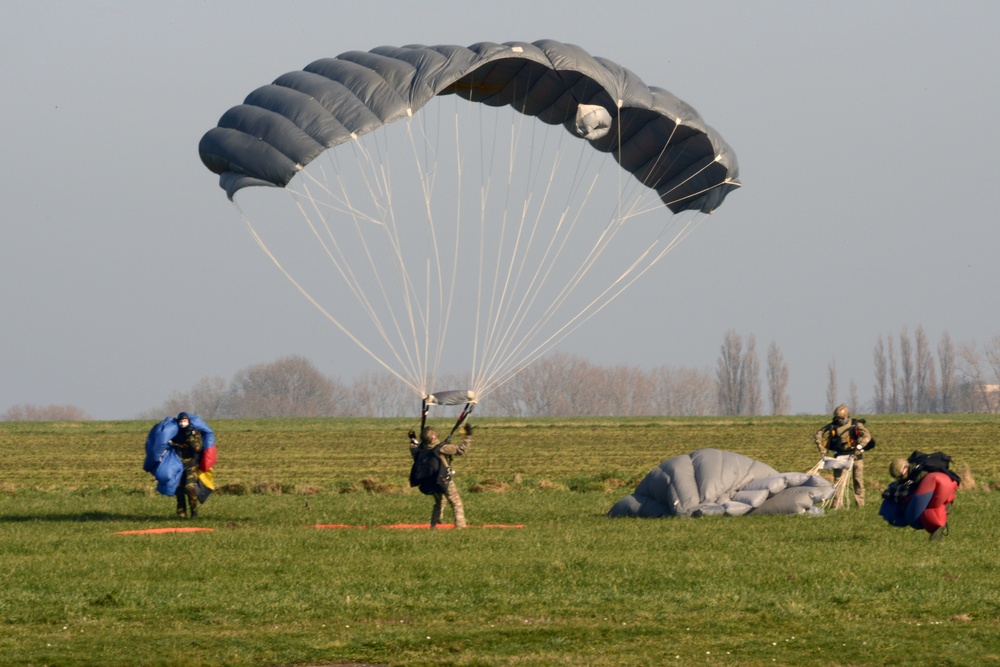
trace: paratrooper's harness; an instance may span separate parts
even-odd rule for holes
[[[860,438],[858,424],[865,424],[865,420],[852,418],[850,425],[839,428],[831,425],[826,443],[826,449],[833,451],[836,456],[851,454],[857,459],[862,459],[862,454],[856,448]],[[873,437],[862,450],[867,451],[875,447],[875,441]]]

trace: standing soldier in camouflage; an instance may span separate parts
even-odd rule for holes
[[[459,529],[467,528],[463,504],[454,481],[451,465],[454,457],[464,455],[471,443],[473,426],[467,423],[463,428],[463,438],[460,444],[456,445],[446,441],[443,445],[439,442],[437,433],[432,427],[426,427],[422,429],[419,440],[411,436],[411,454],[418,449],[432,450],[439,447],[437,451],[442,463],[447,469],[447,481],[444,493],[438,492],[433,493],[435,501],[432,513],[430,525],[432,529],[437,527],[441,522],[445,501],[450,504],[454,515],[455,527]]]
[[[865,419],[851,419],[848,406],[842,404],[835,409],[832,421],[817,431],[814,440],[821,456],[825,456],[827,451],[832,452],[833,456],[851,455],[853,459],[852,473],[853,477],[853,492],[858,506],[863,506],[865,498],[863,468],[863,452],[874,447],[875,443],[865,425]],[[843,494],[838,494],[834,501],[833,509],[839,509],[843,503]],[[833,475],[836,483],[845,471],[840,469],[833,469]]]
[[[177,515],[181,518],[196,518],[199,502],[197,492],[197,476],[202,447],[201,433],[191,425],[189,415],[182,411],[177,417],[178,433],[167,443],[175,449],[184,467],[184,471],[176,492],[177,508]],[[185,500],[190,505],[190,515],[188,515]]]

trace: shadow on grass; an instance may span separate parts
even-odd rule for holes
[[[89,522],[124,522],[128,521],[139,522],[153,522],[176,521],[177,516],[159,515],[123,514],[107,512],[85,512],[76,514],[40,514],[10,515],[0,516],[0,523],[45,522],[74,522],[78,523]]]

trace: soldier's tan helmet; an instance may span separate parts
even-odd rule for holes
[[[425,445],[428,444],[432,444],[436,442],[438,437],[436,431],[428,426],[423,428],[420,435],[421,444]]]
[[[849,417],[849,410],[847,404],[840,404],[835,410],[833,415],[834,419],[842,423],[846,421]]]
[[[890,475],[894,478],[900,478],[904,476],[907,471],[909,464],[907,460],[902,458],[897,458],[892,461],[889,468]]]

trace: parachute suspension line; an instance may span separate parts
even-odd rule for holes
[[[490,378],[502,372],[506,364],[518,363],[514,357],[551,318],[559,306],[549,309],[545,317],[535,322],[522,342],[515,345],[511,340],[518,334],[552,272],[554,266],[584,208],[584,203],[567,230],[565,225],[569,212],[568,205],[556,218],[558,222],[554,225],[541,259],[535,259],[535,270],[527,278],[525,271],[530,260],[529,252],[537,243],[557,171],[562,170],[563,152],[561,146],[568,133],[558,132],[559,142],[549,171],[547,184],[540,202],[535,202],[530,190],[524,194],[519,223],[503,281],[499,281],[499,273],[495,273],[490,310],[492,317],[487,333],[486,346],[476,373],[478,391],[491,382]],[[538,123],[532,123],[529,173],[526,187],[537,180],[532,173],[540,167],[541,157],[550,152],[545,150],[548,134],[543,134],[542,151],[536,149]],[[595,153],[585,150],[585,144],[580,144],[577,151],[579,155],[576,172],[572,179],[573,187],[567,195],[567,202],[573,201],[584,182],[580,177],[584,154],[588,163]],[[515,122],[510,134],[512,146],[508,150],[510,165],[508,176],[508,203],[513,192],[510,188],[517,148],[520,125]],[[522,108],[518,117],[523,122],[528,116]],[[532,205],[538,208],[530,224]],[[502,333],[498,328],[503,321],[508,322]],[[498,246],[501,251],[507,246],[501,242]],[[593,182],[587,192],[593,192]],[[498,252],[498,260],[503,256]]]
[[[447,319],[442,302],[444,298],[440,254],[436,228],[432,210],[435,173],[424,165],[437,159],[430,141],[426,140],[426,128],[422,123],[429,115],[421,114],[417,126],[421,131],[424,159],[420,157],[421,151],[414,136],[412,119],[407,121],[406,129],[413,153],[415,168],[418,175],[430,237],[428,257],[433,259],[433,271],[430,258],[424,266],[424,300],[421,305],[409,273],[407,258],[402,246],[391,184],[391,172],[387,167],[393,163],[387,158],[380,161],[387,198],[387,210],[390,223],[387,227],[387,241],[392,249],[402,285],[401,293],[407,315],[412,344],[402,343],[412,364],[412,372],[421,388],[419,393],[426,396],[430,390],[428,383],[433,381],[440,363],[444,340],[444,333],[447,329]],[[437,322],[433,322],[431,296],[432,276],[436,276],[438,285]],[[437,351],[431,354],[431,327],[437,325]],[[386,303],[391,313],[395,312],[386,296]],[[397,327],[397,333],[403,341],[403,334]]]
[[[303,188],[296,198],[296,204],[307,224],[361,307],[380,333],[384,341],[389,342],[389,337],[363,287],[353,270],[350,262],[332,230],[329,219],[320,211],[316,199],[311,193],[308,183],[303,183]],[[306,199],[313,205],[313,209],[322,223],[325,233],[325,238],[319,232],[311,217],[302,204],[301,199]],[[352,215],[359,238],[363,238],[357,215]],[[367,245],[364,245],[370,265],[374,265],[374,259]],[[384,287],[380,284],[380,289],[383,299],[387,298]],[[331,244],[336,250],[336,258],[330,248]],[[403,362],[396,353],[397,361]],[[352,208],[347,213],[356,210]],[[394,322],[397,329],[399,324]],[[345,202],[347,194],[345,190]]]
[[[537,226],[525,237],[526,222],[533,195],[528,185],[534,181],[529,164],[529,172],[525,187],[526,190],[521,197],[520,213],[516,216],[518,221],[512,235],[512,243],[502,280],[494,285],[494,292],[497,297],[496,309],[491,311],[493,325],[488,332],[488,346],[499,332],[497,328],[504,319],[509,322],[508,331],[513,324],[510,314],[515,296]],[[505,222],[514,193],[513,180],[518,151],[526,116],[523,113],[515,117],[511,125],[510,140],[508,148],[508,173],[505,203]],[[533,143],[527,152],[529,157],[535,154]],[[501,257],[499,253],[496,261],[499,269]]]
[[[311,303],[335,326],[387,371],[413,390],[418,389],[413,383],[386,363],[338,320],[334,317],[287,271],[278,259],[272,252],[254,226],[237,203],[233,201],[234,205],[240,217],[250,232],[255,241],[265,254],[300,293]]]
[[[514,355],[519,354],[530,342],[541,328],[551,320],[580,283],[610,243],[623,221],[613,217],[599,239],[585,260],[577,269],[571,281],[565,285],[559,295],[548,307],[541,318],[537,319],[526,336],[521,336],[521,342],[511,350],[500,364],[500,367],[512,362]],[[555,257],[557,258],[584,211],[585,206],[596,185],[597,179],[596,174],[566,234]],[[567,197],[567,201],[573,201],[577,196],[577,190],[582,183],[575,177],[576,184]],[[550,176],[550,185],[558,164],[556,163]],[[568,209],[564,209],[562,220],[564,220]],[[551,271],[551,262],[548,270]],[[549,276],[547,271],[545,277]]]
[[[480,189],[478,261],[476,274],[475,301],[475,322],[473,332],[470,385],[477,395],[481,384],[481,369],[478,363],[480,343],[479,334],[482,328],[482,298],[484,279],[484,259],[486,236],[486,198],[485,191],[488,190],[491,173],[487,173],[485,166],[485,154],[484,145],[483,118],[484,114],[481,112],[475,115],[479,125],[478,137],[480,146]],[[456,216],[462,217],[459,211]]]
[[[531,157],[538,154],[534,149],[534,131],[532,135],[531,148],[527,153],[530,162],[519,214],[511,215],[511,202],[515,200],[513,187],[518,154],[521,148],[524,125],[529,115],[522,113],[512,116],[507,147],[507,176],[501,230],[501,241],[497,243],[492,286],[488,311],[489,315],[488,325],[482,333],[485,337],[482,356],[475,361],[473,386],[480,392],[490,382],[488,369],[498,349],[502,349],[504,339],[516,325],[515,320],[509,317],[511,310],[520,311],[523,307],[524,299],[531,294],[527,290],[519,303],[514,299],[522,279],[540,222],[540,215],[529,229],[528,220],[533,198],[529,186],[535,180],[532,174],[535,166]],[[484,180],[481,214],[484,226],[489,194],[487,179]],[[514,218],[518,219],[511,232],[511,246],[508,251],[506,240],[508,223]],[[500,333],[499,326],[505,319],[508,323],[507,330]],[[478,354],[480,331],[478,327],[476,349]],[[497,131],[494,141],[501,135]],[[482,296],[479,300],[481,310]],[[540,206],[540,213],[545,203]]]
[[[690,221],[658,252],[652,254],[670,225],[664,227],[657,238],[613,283],[565,324],[521,359],[518,365],[510,364],[510,370],[500,376],[492,389],[504,384],[609,304],[658,262],[671,250],[689,235],[707,216],[702,214],[694,224]],[[550,311],[563,303],[568,294],[579,282],[627,219],[644,212],[638,205],[645,197],[642,192],[632,198],[632,204],[625,206],[622,199],[625,189],[621,184],[621,174],[619,170],[617,213],[574,279],[559,298],[550,306]],[[533,338],[531,334],[522,339],[523,345]],[[660,204],[646,210],[657,210]],[[643,260],[649,261],[642,267]],[[516,349],[512,354],[520,354]]]
[[[445,334],[447,330],[448,313],[442,302],[445,298],[440,250],[437,237],[437,227],[432,208],[434,185],[437,174],[427,167],[438,160],[421,160],[419,156],[420,151],[412,132],[412,122],[407,122],[407,128],[416,168],[421,182],[421,190],[424,200],[424,207],[430,235],[429,245],[432,252],[433,261],[436,269],[433,273],[437,278],[437,309],[438,315],[436,324],[431,322],[431,267],[429,261],[425,268],[425,290],[426,294],[425,311],[427,315],[424,331],[423,364],[425,381],[432,384],[425,389],[429,394],[439,367]],[[429,142],[424,124],[429,114],[422,114],[418,123],[423,139],[425,157],[429,150]],[[437,326],[436,338],[437,342],[432,356],[430,345],[431,340],[430,331],[432,324]]]
[[[486,329],[481,333],[485,336],[484,345],[484,355],[489,348],[500,320],[500,313],[504,311],[505,295],[500,286],[505,280],[503,271],[505,251],[507,246],[508,226],[510,215],[510,200],[512,192],[512,181],[514,173],[514,162],[517,152],[515,146],[517,133],[517,118],[513,116],[506,145],[507,162],[506,187],[504,191],[501,221],[499,225],[499,236],[495,248],[495,257],[492,262],[493,270],[487,311],[488,317]],[[481,205],[483,236],[485,238],[486,216],[489,211],[490,187],[480,187],[483,194]],[[492,165],[497,163],[498,143],[501,134],[499,129],[494,133],[493,148],[490,153],[491,159],[486,162],[490,167],[488,183],[492,183]],[[513,251],[507,263],[515,261]],[[482,296],[480,296],[478,308],[482,308]],[[508,265],[507,278],[509,278],[510,269]],[[499,123],[494,126],[499,128]],[[498,112],[492,112],[495,116]]]
[[[549,323],[572,292],[572,286],[568,285],[563,287],[555,300],[547,306],[516,344],[510,343],[516,330],[514,322],[508,329],[509,335],[504,337],[504,345],[498,345],[490,362],[497,371],[511,364],[518,363],[516,357],[530,342],[545,325]],[[555,244],[557,240],[554,236],[545,252],[545,259],[539,263],[537,274],[544,267],[544,271],[539,278],[539,289],[535,289],[530,295],[530,299],[524,304],[526,308],[522,317],[515,324],[521,326],[529,308],[534,305],[540,292],[540,286],[547,282],[553,271],[557,260],[566,246],[572,232],[580,218],[582,208],[571,221],[557,248]],[[565,222],[568,212],[565,208],[559,218],[559,226],[562,227]],[[593,183],[588,191],[588,196],[593,190]],[[552,261],[548,261],[551,256]]]
[[[493,314],[487,333],[486,345],[476,365],[474,385],[479,398],[496,386],[495,381],[512,371],[516,372],[549,349],[590,317],[586,310],[604,308],[595,301],[551,335],[524,358],[520,357],[540,331],[557,313],[612,241],[626,220],[634,215],[642,195],[632,198],[631,207],[624,204],[626,190],[622,183],[619,167],[617,211],[571,280],[541,317],[534,319],[525,336],[519,336],[517,344],[513,343],[553,270],[556,261],[571,238],[570,233],[583,216],[587,201],[597,182],[596,175],[587,190],[587,194],[572,217],[570,205],[564,208],[540,260],[527,280],[524,273],[528,259],[527,250],[536,244],[536,235],[543,217],[556,171],[560,169],[563,156],[560,149],[553,161],[546,188],[537,209],[533,226],[528,224],[532,195],[527,193],[511,256],[507,258],[507,269],[503,283],[499,279],[499,273],[495,273],[489,312]],[[567,202],[579,201],[577,194],[584,182],[575,175],[573,191],[567,195]],[[508,191],[517,147],[507,149],[511,166],[508,172]],[[527,283],[518,302],[511,299],[511,290]],[[631,179],[628,183],[638,191],[650,192]],[[497,327],[505,318],[507,328],[501,333]],[[477,355],[479,351],[478,335],[481,328],[477,317]],[[518,134],[513,127],[510,136],[514,142]],[[484,195],[482,208],[487,209],[487,196]],[[500,242],[498,258],[506,246]],[[505,208],[504,225],[510,217]],[[587,159],[592,159],[594,152],[586,152]],[[481,285],[483,261],[479,271]],[[571,135],[559,133],[560,138]],[[648,256],[649,249],[640,258]],[[533,149],[531,155],[539,155]],[[578,163],[578,172],[583,167]]]
[[[699,213],[696,218],[687,222],[679,233],[644,266],[639,268],[640,264],[651,252],[660,239],[655,240],[640,257],[610,286],[583,308],[568,322],[525,356],[521,365],[499,378],[495,386],[491,387],[491,391],[503,385],[552,348],[602,310],[663,258],[668,252],[674,248],[707,218],[709,214]],[[484,392],[484,396],[490,392]]]
[[[663,202],[665,205],[669,206],[691,198],[696,197],[724,184],[726,179],[715,184],[702,189],[696,192],[690,193],[683,197]],[[678,188],[686,184],[691,180],[701,174],[713,164],[720,161],[722,156],[717,154],[714,159],[703,166],[695,172],[691,174],[683,181],[675,185],[674,189]],[[675,134],[678,128],[683,123],[682,119],[678,118],[674,120],[674,127],[671,131],[670,134],[654,164],[659,164]]]
[[[355,224],[355,229],[363,245],[369,266],[374,276],[405,355],[408,361],[407,365],[415,383],[421,386],[420,394],[425,391],[425,363],[421,363],[417,332],[421,325],[426,330],[427,312],[414,307],[416,295],[404,255],[399,233],[392,189],[392,175],[387,166],[392,162],[378,150],[380,145],[377,140],[384,132],[369,134],[380,157],[373,159],[365,144],[359,140],[353,142],[359,173],[366,174],[369,168],[372,172],[372,180],[379,184],[378,190],[368,188],[373,197],[373,205],[384,213],[384,239],[390,248],[401,289],[399,290],[402,300],[412,344],[407,344],[394,307],[388,293],[377,261],[370,249],[363,231]],[[385,341],[399,359],[392,342],[386,336]],[[383,202],[375,197],[375,192],[384,193]],[[391,142],[385,141],[387,151]]]
[[[568,207],[564,206],[563,210],[558,214],[547,244],[539,261],[535,262],[535,268],[522,292],[521,297],[510,317],[511,302],[502,318],[508,321],[508,326],[496,343],[494,357],[509,348],[511,338],[520,329],[551,274],[552,268],[557,261],[578,218],[564,231],[563,227],[568,213]],[[542,224],[555,181],[556,174],[562,167],[564,155],[562,150],[563,140],[569,134],[560,132],[558,145],[548,175],[548,179],[531,226],[524,257],[518,268],[515,285],[521,285],[524,270],[527,265],[527,251],[535,246],[535,241]],[[582,184],[579,164],[572,180],[573,185],[567,196],[567,201],[573,201]],[[532,135],[532,155],[544,155],[547,136],[543,138],[542,150],[534,150],[535,131]],[[547,317],[535,324],[530,331],[547,322]],[[526,218],[530,212],[526,206],[521,217]],[[525,196],[526,204],[530,201],[531,195],[529,191]],[[533,182],[536,177],[530,177],[528,182]],[[533,131],[539,125],[532,124]],[[593,183],[587,195],[593,191]]]
[[[535,303],[542,288],[550,276],[568,240],[580,217],[579,211],[567,228],[563,229],[569,212],[568,207],[564,205],[542,258],[536,265],[536,269],[517,311],[518,318],[511,318],[505,334],[497,344],[490,362],[494,367],[504,365],[549,321],[558,308],[558,303],[551,304],[528,330],[527,335],[522,337],[522,342],[511,349],[512,336],[522,325],[530,309]],[[549,184],[542,202],[547,201],[554,176],[561,163],[561,159],[557,158],[553,163],[549,176]],[[574,198],[580,184],[578,177],[573,177],[576,184],[568,196],[569,201]],[[592,191],[596,180],[596,176],[583,199],[585,201]],[[540,209],[537,215],[536,224],[544,212]],[[497,361],[502,354],[502,361]]]
[[[343,197],[338,197],[323,183],[318,181],[308,171],[303,173],[303,180],[310,180],[321,188],[331,200],[339,200],[342,208],[330,207],[351,216],[357,238],[362,245],[369,268],[372,272],[382,301],[387,307],[392,326],[402,344],[402,352],[393,342],[366,293],[361,282],[353,272],[351,261],[340,248],[327,217],[322,214],[317,198],[313,196],[305,182],[303,192],[294,192],[301,212],[319,239],[319,234],[298,199],[306,199],[313,203],[313,207],[322,221],[331,244],[338,249],[339,263],[320,237],[322,246],[361,307],[399,364],[410,376],[409,386],[419,395],[423,375],[411,352],[411,347],[406,345],[396,313],[391,304],[382,275],[361,225],[361,221],[370,221],[383,231],[387,243],[391,248],[403,287],[401,291],[412,332],[414,312],[411,302],[412,287],[402,254],[392,203],[391,174],[384,168],[377,168],[374,160],[361,142],[353,144],[356,168],[350,172],[364,178],[372,203],[380,218],[364,214],[351,201],[349,190],[341,175],[343,170],[339,165],[339,153],[333,151],[334,169]]]
[[[488,221],[493,180],[493,168],[498,150],[499,131],[488,131],[484,118],[488,111],[495,117],[500,113],[494,109],[484,109],[481,105],[477,105],[478,111],[475,115],[479,124],[480,164],[479,253],[479,267],[477,273],[476,296],[476,325],[473,336],[473,357],[471,361],[472,375],[471,380],[474,390],[478,392],[484,382],[481,375],[480,346],[488,346],[491,331],[496,324],[496,287],[503,249],[505,245],[507,210],[505,205],[502,217],[502,223],[497,226],[499,237],[495,243],[496,259],[493,263],[493,274],[488,306],[484,307],[484,297],[487,279],[484,269],[487,265],[486,256]],[[487,147],[484,137],[489,137],[492,145]],[[500,126],[494,122],[490,127],[495,129]],[[485,335],[485,340],[480,339]]]
[[[366,315],[375,327],[397,361],[411,375],[411,384],[419,384],[419,374],[414,367],[413,360],[408,347],[403,345],[403,356],[394,344],[364,288],[354,272],[351,261],[341,249],[328,218],[320,212],[306,181],[302,193],[297,193],[296,203],[313,232]],[[384,172],[380,176],[364,146],[358,145],[355,154],[358,167],[355,173],[364,173],[373,205],[382,215],[382,220],[373,220],[384,232],[395,254],[399,255],[399,242],[394,237],[395,225],[386,223],[386,218],[394,224],[389,187],[390,180]],[[350,204],[345,212],[351,217],[356,235],[362,245],[367,262],[375,277],[375,281],[383,303],[390,304],[390,299],[376,261],[361,227],[357,208]],[[323,224],[327,237],[332,245],[338,249],[339,262],[334,256],[316,230],[309,216],[302,207],[300,197],[312,202]],[[347,187],[340,175],[342,170],[336,166],[337,181],[340,185],[344,203],[350,203],[350,196]],[[402,337],[400,326],[394,309],[389,307],[389,317],[397,336]],[[308,173],[306,177],[330,192]],[[372,178],[365,171],[366,165],[372,169]],[[359,151],[364,159],[358,159]],[[406,355],[408,362],[401,357]]]
[[[422,392],[424,396],[429,395],[440,355],[431,356],[430,341],[430,329],[436,324],[439,344],[443,335],[441,309],[443,294],[440,254],[437,239],[436,227],[432,208],[435,174],[425,167],[427,160],[427,149],[426,131],[421,120],[417,123],[424,141],[424,158],[420,158],[421,151],[413,131],[413,121],[409,118],[406,123],[406,130],[415,167],[420,183],[420,190],[424,206],[423,214],[426,218],[430,236],[427,257],[423,267],[424,301],[422,305],[421,329],[413,331],[415,350],[419,350],[420,364],[420,375],[423,387]],[[437,276],[438,288],[438,322],[432,323],[431,289],[432,275]],[[403,267],[406,263],[405,258],[400,256],[400,262]],[[432,264],[438,268],[432,272]],[[434,372],[428,373],[432,367]]]

